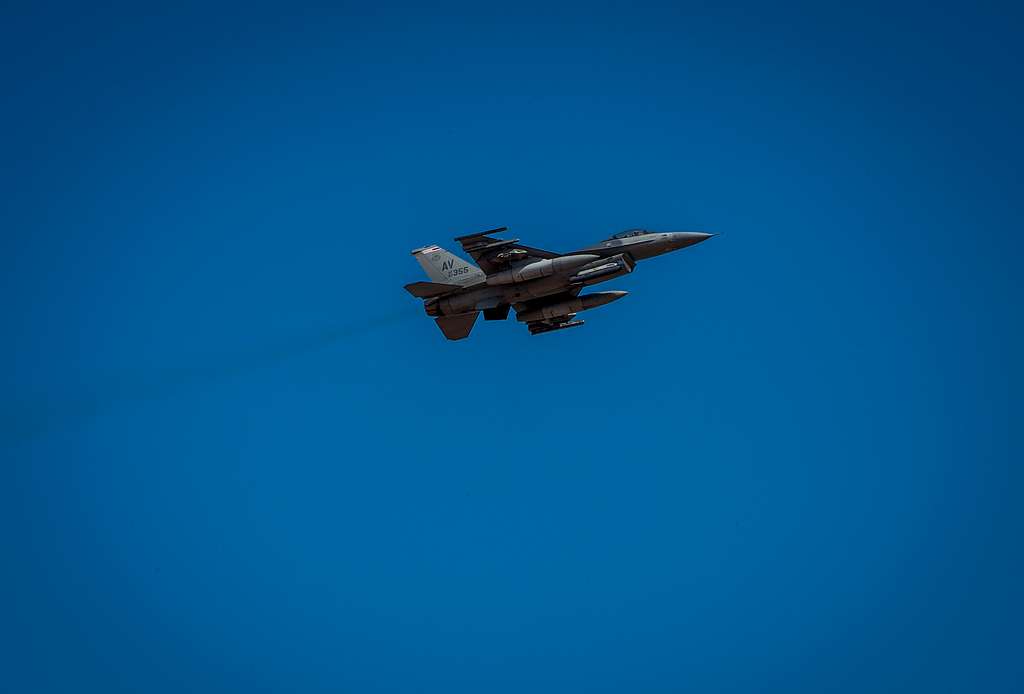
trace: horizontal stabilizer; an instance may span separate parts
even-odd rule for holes
[[[458,285],[422,281],[406,284],[404,288],[415,297],[420,298],[429,298],[441,295],[462,288]]]
[[[435,319],[438,326],[444,334],[450,340],[458,340],[468,337],[478,316],[478,312],[472,312],[472,313],[447,316],[442,316]]]

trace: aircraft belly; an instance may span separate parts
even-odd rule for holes
[[[509,286],[505,290],[504,296],[507,303],[515,303],[525,301],[563,292],[570,287],[567,276],[557,276]]]
[[[442,298],[439,303],[441,311],[444,315],[461,314],[496,305],[495,298],[500,298],[500,292],[496,292],[493,288],[483,286],[476,289],[471,289]]]

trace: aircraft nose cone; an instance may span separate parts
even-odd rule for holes
[[[714,234],[703,232],[673,232],[672,237],[673,245],[677,248],[684,248],[704,241],[713,236]]]

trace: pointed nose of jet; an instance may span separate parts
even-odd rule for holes
[[[688,247],[704,241],[713,236],[714,234],[702,232],[671,232],[671,242],[674,249],[679,249]]]

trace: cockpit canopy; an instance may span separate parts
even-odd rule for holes
[[[639,229],[631,229],[619,233],[612,236],[611,239],[623,239],[636,236],[643,235],[649,233],[647,230]]]

